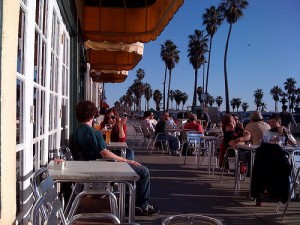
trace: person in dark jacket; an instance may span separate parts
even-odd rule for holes
[[[262,142],[262,144],[258,147],[256,151],[254,164],[252,173],[251,188],[251,196],[256,199],[256,205],[261,207],[261,203],[264,198],[265,189],[269,195],[273,197],[278,197],[281,202],[284,203],[288,200],[290,186],[289,177],[290,176],[292,167],[288,159],[287,154],[278,144],[274,144]]]

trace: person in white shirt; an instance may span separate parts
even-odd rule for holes
[[[282,145],[289,144],[293,146],[297,146],[297,142],[293,136],[286,127],[282,126],[281,123],[281,119],[279,115],[277,114],[273,114],[269,119],[269,124],[271,128],[271,129],[264,132],[263,137],[263,142],[270,143],[276,143]]]

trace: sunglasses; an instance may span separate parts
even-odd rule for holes
[[[108,116],[108,120],[109,118],[112,119],[116,119],[116,116]]]

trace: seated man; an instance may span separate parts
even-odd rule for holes
[[[199,132],[204,133],[204,130],[202,126],[200,125],[202,124],[198,124],[197,121],[197,116],[195,114],[191,114],[189,118],[189,122],[184,125],[184,129],[194,130]]]
[[[169,119],[169,113],[167,112],[163,112],[161,118],[157,124],[155,128],[155,135],[157,135],[159,133],[166,133],[167,123],[167,122]],[[167,134],[168,141],[170,150],[172,155],[180,155],[179,151],[178,153],[179,145],[179,140],[175,137],[171,135]]]
[[[281,119],[279,115],[280,114],[273,114],[269,119],[269,124],[271,128],[263,133],[263,142],[268,143],[276,143],[280,145],[284,145],[289,144],[293,146],[297,146],[297,142],[293,136],[286,127],[282,126],[281,125]]]
[[[157,215],[160,211],[152,206],[147,202],[150,197],[150,173],[147,167],[143,166],[139,163],[133,160],[129,160],[125,158],[118,156],[106,149],[106,145],[101,132],[97,130],[92,128],[92,123],[97,111],[95,104],[89,101],[80,101],[76,107],[76,116],[79,123],[79,127],[77,129],[73,134],[70,141],[70,146],[73,154],[74,149],[80,152],[84,160],[95,160],[101,158],[110,158],[115,160],[119,162],[125,162],[129,164],[132,168],[140,177],[136,184],[136,215]]]

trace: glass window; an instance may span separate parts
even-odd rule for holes
[[[19,20],[18,37],[18,46],[17,63],[17,72],[21,74],[24,74],[24,44],[25,40],[24,36],[25,32],[25,14],[22,8],[21,7],[19,14]]]
[[[17,89],[16,98],[17,96],[16,105],[16,114],[17,112],[16,119],[16,143],[18,144],[23,143],[24,139],[23,137],[24,129],[23,131],[24,122],[23,118],[24,114],[24,104],[23,106],[24,100],[24,82],[18,79],[17,82]]]

